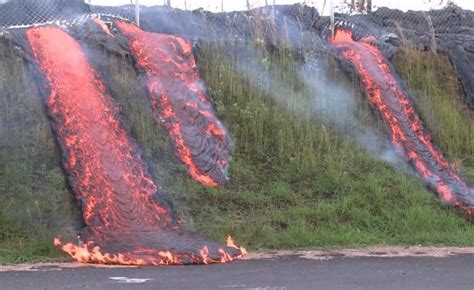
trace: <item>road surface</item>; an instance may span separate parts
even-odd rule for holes
[[[451,255],[444,257],[421,256],[397,257],[378,257],[376,252],[375,255],[367,257],[351,257],[340,255],[333,256],[329,259],[320,256],[316,259],[293,254],[288,254],[254,258],[223,265],[150,267],[101,267],[62,264],[33,266],[23,269],[19,267],[9,269],[0,267],[0,289],[110,289],[261,289],[352,289],[474,289],[474,254]]]

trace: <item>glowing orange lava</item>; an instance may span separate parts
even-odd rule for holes
[[[451,167],[440,151],[434,146],[429,135],[424,131],[423,126],[409,98],[404,92],[395,78],[391,68],[378,48],[371,44],[373,37],[367,37],[357,41],[353,40],[352,32],[344,29],[339,29],[331,41],[340,51],[343,57],[354,65],[361,78],[368,95],[368,100],[371,106],[377,110],[385,122],[389,125],[391,140],[397,150],[401,151],[422,177],[439,195],[443,202],[454,205],[472,219],[472,209],[474,205],[474,192],[461,179],[457,171]]]
[[[55,239],[54,243],[79,262],[135,265],[156,265],[202,263],[229,262],[241,256],[242,251],[234,246],[222,246],[216,243],[206,241],[192,233],[186,232],[181,229],[168,203],[157,193],[158,189],[141,159],[140,151],[135,141],[129,134],[128,128],[120,121],[121,113],[118,106],[107,92],[106,87],[95,70],[91,67],[78,42],[61,29],[50,27],[27,29],[27,37],[33,51],[35,61],[43,74],[51,94],[45,99],[63,155],[63,164],[73,190],[82,205],[85,228],[80,235],[80,242],[76,245]]]
[[[177,155],[187,168],[189,173],[196,181],[209,186],[223,185],[227,180],[227,170],[229,155],[230,138],[224,127],[215,115],[211,105],[205,96],[205,90],[200,78],[192,51],[192,42],[177,36],[144,32],[134,25],[123,21],[114,21],[120,30],[129,40],[129,47],[139,70],[143,71],[147,78],[146,82],[156,121],[163,125],[172,139]]]

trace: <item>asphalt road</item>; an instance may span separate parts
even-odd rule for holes
[[[39,267],[34,271],[20,271],[0,272],[0,289],[126,289],[267,289],[411,289],[474,289],[474,255],[458,255],[441,258],[429,257],[414,257],[378,258],[374,257],[354,258],[338,257],[328,260],[307,259],[295,256],[287,256],[269,259],[245,260],[223,265],[154,267],[125,268],[95,267],[84,267],[62,268],[58,266]]]

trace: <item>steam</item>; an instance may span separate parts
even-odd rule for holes
[[[359,106],[356,101],[359,97],[349,88],[342,85],[331,78],[328,73],[330,66],[325,57],[315,55],[297,70],[297,75],[305,87],[310,90],[311,117],[325,124],[338,128],[355,140],[365,151],[379,160],[386,162],[400,169],[406,169],[406,163],[401,155],[396,152],[386,136],[362,121],[358,115]],[[252,85],[259,88],[279,106],[288,110],[297,115],[304,116],[308,109],[308,101],[302,101],[298,96],[299,92],[285,82],[280,80],[282,73],[279,69],[270,69],[260,60],[265,57],[248,46],[239,51],[240,56],[234,65],[236,70],[247,78]]]
[[[375,128],[368,125],[361,121],[357,114],[358,106],[356,102],[358,96],[348,88],[342,86],[328,76],[329,66],[328,61],[315,56],[300,70],[299,75],[311,89],[313,98],[313,108],[315,116],[322,116],[322,119],[341,128],[370,154],[385,162],[389,163],[397,167],[402,167],[405,163],[401,155],[395,151],[393,147],[387,138],[376,131]]]
[[[186,17],[186,22],[166,12],[166,8],[162,8],[162,17],[149,17],[153,22],[145,25],[151,25],[153,30],[158,30],[163,33],[174,33],[191,36],[205,42],[232,42],[238,46],[237,51],[229,52],[228,58],[233,60],[234,69],[248,80],[251,85],[259,88],[280,107],[290,111],[296,115],[305,115],[309,109],[307,99],[303,102],[295,86],[281,79],[282,72],[277,68],[270,67],[267,57],[259,49],[255,49],[255,43],[261,44],[281,50],[286,48],[292,51],[328,51],[328,47],[324,47],[324,41],[313,31],[311,25],[284,15],[284,11],[277,8],[263,8],[259,10],[252,10],[249,14],[243,13],[231,13],[216,15],[220,20],[206,21],[206,13],[198,10],[186,14],[182,13],[179,17]],[[359,97],[351,86],[344,86],[331,78],[328,72],[334,69],[334,64],[328,63],[329,55],[322,55],[312,52],[311,56],[306,56],[306,62],[296,70],[298,78],[305,88],[310,90],[311,99],[310,104],[311,115],[315,120],[339,129],[351,137],[369,154],[400,169],[407,169],[406,163],[402,155],[397,153],[384,133],[360,119],[360,107],[358,103]],[[316,15],[308,15],[309,19],[315,19]],[[247,42],[249,35],[253,40]],[[147,7],[142,13],[148,13]],[[157,6],[151,11],[156,12]]]

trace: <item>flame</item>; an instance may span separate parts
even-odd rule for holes
[[[225,128],[217,118],[210,103],[205,96],[205,90],[200,78],[192,51],[192,43],[186,39],[176,36],[144,32],[134,25],[123,21],[114,21],[125,37],[129,39],[130,51],[135,59],[138,69],[144,72],[155,118],[167,131],[174,145],[177,156],[185,165],[190,175],[197,181],[205,185],[212,186],[223,185],[227,180],[227,170],[229,155],[230,138]]]
[[[153,265],[157,266],[162,265],[178,265],[196,263],[209,264],[218,262],[223,263],[231,262],[242,257],[247,254],[244,248],[235,245],[231,247],[242,251],[240,254],[236,255],[223,248],[218,248],[219,258],[211,258],[207,245],[199,250],[199,255],[184,253],[173,253],[169,250],[165,251],[158,251],[154,249],[148,249],[144,248],[138,249],[133,252],[128,252],[113,254],[107,253],[103,253],[99,246],[94,246],[92,242],[82,243],[78,245],[70,243],[63,244],[59,238],[54,238],[54,245],[60,248],[78,262],[85,263],[110,264],[131,265],[144,266]]]
[[[234,249],[239,249],[242,253],[244,255],[248,254],[247,250],[243,247],[240,247],[236,245],[236,244],[230,235],[227,237],[227,241],[226,243],[227,247],[236,248]]]
[[[235,260],[243,255],[239,248],[227,247],[205,241],[194,235],[182,232],[180,224],[166,201],[158,201],[158,187],[151,178],[147,169],[143,162],[138,146],[126,127],[119,122],[120,111],[118,106],[107,92],[106,86],[89,63],[78,42],[65,32],[57,28],[49,27],[27,29],[27,37],[33,52],[34,58],[50,88],[50,95],[45,99],[63,155],[63,163],[76,197],[82,202],[83,218],[86,226],[80,236],[78,244],[64,243],[57,237],[53,243],[79,262],[132,265],[158,265],[225,262]]]
[[[206,245],[205,247],[200,250],[200,254],[203,259],[203,263],[206,264],[210,263],[209,262],[209,251]]]
[[[472,220],[472,208],[474,204],[474,192],[461,179],[456,169],[449,164],[442,154],[434,145],[430,136],[426,133],[420,120],[409,98],[399,85],[393,73],[391,68],[378,48],[371,44],[376,39],[372,36],[363,38],[359,41],[355,41],[351,31],[339,29],[331,40],[332,44],[338,48],[345,59],[353,64],[358,72],[367,91],[369,104],[379,112],[383,120],[389,125],[391,140],[395,148],[404,154],[405,158],[409,161],[424,180],[436,191],[443,202],[453,205],[465,213]]]

